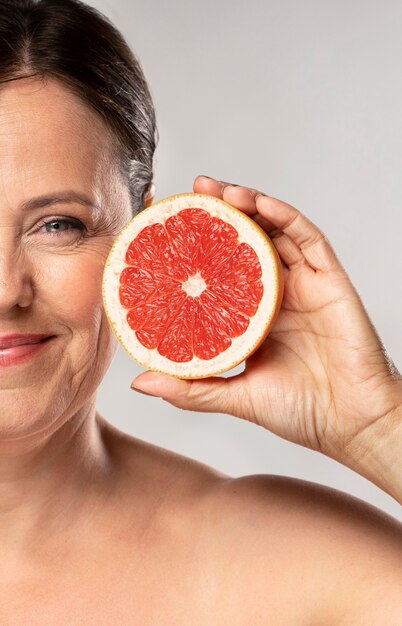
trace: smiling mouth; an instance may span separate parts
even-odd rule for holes
[[[31,345],[36,344],[49,339],[54,336],[39,334],[33,335],[25,334],[27,335],[18,334],[14,334],[16,335],[11,335],[0,337],[0,351],[20,346],[21,345]]]
[[[23,347],[34,346],[40,343],[43,343],[51,339],[54,336],[48,336],[42,339],[32,340],[21,340],[12,342],[12,345],[8,345],[0,343],[0,352],[4,352],[12,350],[16,348]]]
[[[48,336],[39,340],[25,340],[27,343],[21,343],[21,339],[18,343],[19,344],[6,347],[0,347],[0,367],[10,366],[19,364],[29,360],[37,354],[41,352],[54,336]]]

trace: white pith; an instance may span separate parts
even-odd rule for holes
[[[214,375],[230,369],[244,360],[260,342],[270,326],[277,308],[280,291],[279,275],[282,269],[274,248],[263,232],[248,216],[219,199],[201,194],[180,194],[158,202],[146,209],[136,216],[125,226],[116,239],[107,258],[103,274],[102,289],[105,311],[118,340],[131,357],[145,368],[162,372],[182,378],[200,378]],[[212,216],[219,217],[236,228],[239,234],[239,243],[245,242],[252,246],[259,258],[262,270],[261,280],[264,286],[264,292],[256,314],[250,318],[250,324],[243,335],[232,339],[232,344],[228,349],[210,360],[203,360],[196,357],[185,363],[178,363],[161,356],[156,349],[150,350],[144,347],[138,340],[126,320],[128,310],[123,308],[119,300],[119,281],[122,270],[127,266],[124,259],[129,244],[144,227],[157,222],[161,223],[184,208],[199,208],[207,210]],[[196,291],[203,284],[195,277],[186,283]]]
[[[204,290],[207,286],[205,281],[199,273],[197,273],[189,277],[188,280],[182,283],[182,289],[189,295],[193,297],[199,297]]]

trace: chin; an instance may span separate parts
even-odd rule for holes
[[[64,423],[69,419],[69,413],[64,405],[63,401],[46,400],[43,393],[34,392],[33,387],[24,389],[0,390],[0,442],[25,439],[41,439],[56,431]]]

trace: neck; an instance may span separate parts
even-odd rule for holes
[[[100,498],[104,490],[106,476],[110,478],[110,462],[105,443],[102,438],[101,418],[95,408],[95,396],[89,403],[52,434],[28,440],[0,441],[0,553],[4,556],[6,552],[15,554],[24,553],[27,546],[52,535],[53,530],[62,531],[64,526],[69,527],[79,520],[83,507],[93,506],[95,500]],[[102,482],[103,490],[96,487]]]

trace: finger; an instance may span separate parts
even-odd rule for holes
[[[215,179],[204,176],[198,176],[195,180],[193,187],[194,191],[200,193],[206,193],[220,198],[252,217],[258,217],[258,212],[256,206],[256,197],[262,193],[256,189],[239,185],[225,181]],[[265,220],[264,224],[259,224],[266,230],[277,228],[267,220]]]
[[[233,185],[222,181],[223,186],[222,191],[222,199],[254,219],[259,215],[256,204],[256,198],[262,193],[259,191],[251,188],[238,185]],[[265,222],[264,225],[264,230],[275,228],[275,225],[264,217]]]
[[[130,386],[151,395],[162,398],[178,408],[186,410],[217,413],[238,414],[241,405],[243,414],[253,414],[247,410],[244,386],[242,382],[242,373],[230,378],[213,377],[195,380],[184,380],[156,372],[148,371],[137,377]]]
[[[223,185],[222,181],[217,180],[206,176],[197,176],[195,180],[193,185],[193,189],[195,193],[203,193],[217,197],[222,199]]]
[[[220,198],[239,209],[248,214],[253,215],[257,213],[255,202],[255,195],[260,192],[256,190],[225,181],[213,179],[204,176],[198,176],[195,180],[193,187],[195,192],[206,193]]]
[[[193,187],[195,192],[204,193],[220,198],[231,204],[237,208],[250,215],[256,214],[257,210],[255,204],[255,194],[258,192],[249,188],[225,181],[214,179],[204,176],[198,176],[195,180]]]
[[[277,251],[283,264],[290,270],[294,270],[302,266],[308,268],[312,271],[304,255],[298,246],[292,241],[288,235],[280,231],[279,234],[271,235],[271,240]]]
[[[298,247],[301,253],[312,268],[316,270],[326,271],[343,269],[330,243],[323,232],[312,222],[298,210],[292,206],[280,200],[261,194],[256,196],[256,206],[259,213],[281,231],[287,235],[294,245]],[[293,255],[297,263],[295,248],[290,249],[290,244],[284,240],[280,245],[284,246],[285,243],[290,254]],[[274,231],[271,236],[275,236]]]

